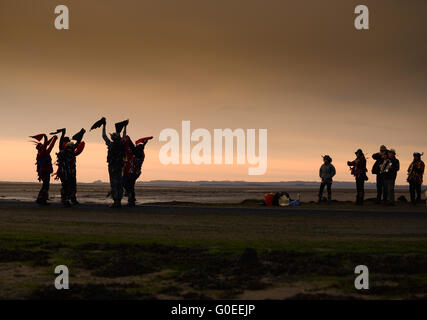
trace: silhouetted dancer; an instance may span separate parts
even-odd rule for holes
[[[50,176],[53,172],[52,161],[50,154],[57,140],[57,136],[53,136],[48,141],[46,134],[39,134],[31,137],[38,141],[36,144],[37,153],[36,162],[38,177],[38,181],[42,182],[42,186],[39,192],[36,202],[41,205],[46,205],[49,198]],[[44,139],[43,143],[40,142]]]
[[[83,129],[72,138],[77,142],[74,143],[67,138],[64,140],[63,138],[63,144],[60,148],[60,150],[57,154],[57,161],[58,169],[56,174],[57,178],[61,180],[61,201],[64,206],[69,207],[71,206],[71,203],[75,205],[79,204],[76,197],[77,189],[76,166],[76,157],[80,155],[83,151],[86,143],[82,141],[85,130]],[[69,142],[65,142],[68,140]]]
[[[141,168],[145,158],[145,147],[148,141],[154,137],[148,137],[140,139],[133,143],[129,136],[126,136],[125,141],[126,148],[125,159],[125,163],[123,169],[123,186],[128,197],[128,207],[134,207],[136,202],[135,188],[135,184],[137,180],[141,174]]]
[[[107,159],[111,190],[111,194],[113,198],[114,202],[110,207],[115,208],[120,208],[123,195],[122,174],[123,170],[125,153],[125,146],[126,128],[128,124],[128,121],[121,122],[116,124],[116,133],[110,134],[111,138],[111,141],[108,137],[106,133],[106,121],[104,117],[104,120],[102,124],[102,136],[108,148],[108,154]],[[123,136],[120,135],[123,128]]]

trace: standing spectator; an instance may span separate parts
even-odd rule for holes
[[[384,184],[387,190],[387,194],[386,203],[389,205],[395,205],[395,182],[397,177],[397,173],[400,169],[400,163],[396,156],[396,150],[392,149],[388,151],[388,158],[385,165],[383,169],[384,177]]]
[[[364,185],[368,178],[366,174],[367,170],[366,165],[366,159],[362,150],[358,149],[355,153],[357,158],[353,161],[347,161],[347,165],[351,167],[351,172],[354,177],[355,175],[357,192],[356,201],[356,205],[363,205],[364,199]]]
[[[408,169],[408,176],[407,181],[409,182],[410,188],[411,203],[414,205],[421,202],[421,187],[423,182],[423,178],[425,167],[425,163],[420,159],[423,154],[416,152],[413,155],[414,159]]]
[[[386,198],[386,194],[382,191],[384,191],[384,178],[380,173],[381,166],[384,161],[384,158],[388,151],[386,147],[387,146],[382,145],[380,148],[380,152],[373,154],[372,157],[375,161],[375,162],[372,168],[372,174],[376,174],[376,184],[377,192],[376,203],[379,204],[381,203],[381,200]]]
[[[333,176],[334,177],[336,173],[336,169],[335,168],[332,164],[332,159],[329,155],[325,155],[323,158],[324,164],[320,167],[319,174],[319,175],[321,179],[321,183],[318,196],[318,203],[321,203],[322,199],[323,193],[325,186],[327,187],[328,199],[328,203],[330,203],[332,199],[332,195],[331,188],[333,180]]]

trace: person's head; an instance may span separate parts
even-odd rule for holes
[[[421,158],[422,154],[417,152],[416,152],[413,154],[414,160],[418,161],[422,159]]]
[[[330,164],[332,162],[332,158],[328,155],[325,155],[323,158],[324,163],[326,164]]]
[[[71,149],[75,147],[75,144],[72,142],[68,142],[66,145],[66,149]]]
[[[364,154],[362,150],[360,149],[358,149],[355,153],[357,157],[364,157]]]
[[[383,154],[388,152],[386,151],[388,151],[386,146],[384,145],[383,144],[380,148],[380,153]]]
[[[394,149],[390,149],[388,152],[388,157],[391,159],[395,158],[396,154],[396,151]]]
[[[388,151],[387,151],[383,153],[382,152],[381,157],[383,160],[388,158]]]
[[[64,137],[62,140],[62,147],[65,148],[66,148],[67,144],[70,142],[70,138],[68,137]]]
[[[36,146],[36,148],[39,152],[41,150],[43,145],[41,143],[37,143]]]
[[[113,142],[117,142],[121,140],[121,138],[119,134],[115,132],[112,134],[111,133],[111,138]]]

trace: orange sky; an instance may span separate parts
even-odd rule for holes
[[[427,45],[425,39],[427,3],[422,0],[388,0],[365,1],[371,11],[371,31],[357,32],[353,26],[354,8],[360,1],[335,1],[233,0],[201,1],[191,0],[125,1],[69,0],[71,30],[59,32],[53,28],[55,1],[2,0],[0,4],[0,107],[2,111],[0,131],[0,181],[35,181],[35,148],[28,142],[27,136],[64,127],[72,134],[103,116],[111,123],[130,118],[129,134],[135,138],[152,135],[156,138],[164,127],[180,130],[182,120],[191,120],[192,128],[268,128],[268,170],[265,176],[247,176],[247,166],[185,166],[163,166],[158,159],[158,152],[162,144],[156,139],[147,146],[144,179],[283,181],[288,180],[316,180],[322,154],[331,154],[338,171],[337,180],[353,180],[344,162],[353,158],[355,149],[362,147],[369,156],[383,144],[396,148],[404,170],[408,166],[413,151],[427,151],[425,144],[427,136],[424,123],[427,113]],[[87,148],[78,160],[79,181],[107,180],[106,151],[98,130],[86,135]],[[403,171],[399,176],[398,183],[406,183]]]

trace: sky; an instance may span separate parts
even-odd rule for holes
[[[331,155],[340,181],[353,181],[345,161],[353,160],[355,151],[361,147],[369,158],[383,144],[396,149],[402,166],[397,183],[405,184],[406,172],[414,151],[427,151],[425,123],[427,112],[427,2],[423,0],[364,0],[370,11],[370,30],[358,31],[354,28],[354,9],[361,1],[323,0],[290,1],[280,0],[149,0],[65,0],[1,0],[0,5],[0,107],[2,112],[0,131],[0,181],[36,181],[34,145],[28,142],[28,136],[65,127],[71,136],[83,127],[87,129],[102,116],[106,116],[110,133],[115,122],[130,118],[128,132],[131,137],[155,136],[147,146],[143,180],[235,180],[262,181],[317,180],[323,154]],[[173,128],[180,132],[182,120],[190,120],[192,129],[204,128],[212,132],[218,128],[268,129],[268,171],[262,176],[248,176],[248,165],[163,165],[159,159],[159,151],[163,144],[158,138],[162,129]],[[106,147],[103,143],[100,130],[86,133],[86,149],[78,159],[78,180],[84,182],[107,181]],[[68,5],[70,12],[70,30],[54,29],[54,8],[60,4]]]

